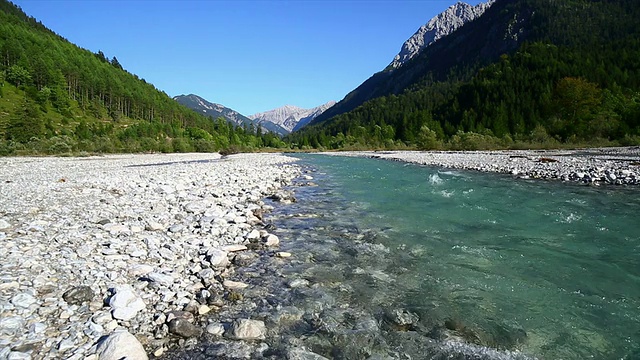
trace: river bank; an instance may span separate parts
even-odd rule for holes
[[[620,148],[605,148],[566,150],[524,150],[447,152],[437,151],[422,152],[414,151],[375,151],[353,152],[331,152],[323,154],[338,156],[351,156],[368,157],[399,161],[455,169],[460,169],[509,174],[521,179],[543,179],[567,181],[598,185],[602,184],[625,185],[640,185],[640,147],[622,147]]]
[[[206,326],[205,315],[235,302],[245,283],[234,281],[236,265],[259,256],[287,256],[277,252],[279,238],[263,227],[262,214],[271,210],[262,200],[268,197],[285,202],[290,201],[290,193],[281,190],[300,174],[300,168],[292,164],[296,159],[276,154],[244,154],[223,158],[216,154],[173,154],[169,155],[116,155],[82,158],[0,158],[0,259],[0,359],[116,359],[125,354],[131,359],[147,358],[145,352],[159,356],[171,345],[202,334]],[[226,332],[240,340],[263,336],[264,324],[240,319],[237,327],[226,330],[216,323],[206,329],[211,333]]]

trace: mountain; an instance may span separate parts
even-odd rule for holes
[[[392,93],[400,93],[414,81],[413,71],[397,72],[401,67],[421,53],[423,49],[454,32],[465,24],[479,17],[488,10],[496,0],[491,0],[486,3],[481,3],[476,6],[472,6],[463,2],[459,2],[451,6],[443,12],[431,19],[403,44],[401,50],[387,68],[375,74],[347,95],[333,107],[316,118],[310,123],[319,123],[332,117],[352,110],[366,101],[374,98]],[[447,68],[453,61],[449,54],[442,54],[449,57],[432,59]],[[470,34],[474,41],[479,41],[483,34]],[[494,25],[494,30],[504,34],[506,29],[497,29]],[[422,63],[429,61],[426,57],[422,56]],[[470,43],[466,45],[474,46]],[[410,67],[412,70],[415,65]]]
[[[490,7],[495,0],[473,6],[463,2],[458,2],[450,7],[446,10],[430,20],[424,25],[419,28],[402,46],[401,50],[395,57],[389,66],[393,68],[398,68],[416,55],[424,48],[434,42],[450,34],[466,23],[475,19],[484,13],[486,9]]]
[[[20,8],[6,0],[0,0],[0,155],[65,153],[70,152],[216,151],[232,146],[238,149],[278,144],[280,140],[276,140],[229,126],[226,121],[214,121],[179,104],[149,83],[124,69],[120,61],[114,55],[110,60],[100,51],[94,53],[76,46],[47,28],[40,22],[24,13]]]
[[[197,112],[214,119],[221,117],[234,124],[239,126],[246,127],[259,125],[263,129],[281,135],[287,134],[290,131],[288,131],[277,124],[274,124],[269,122],[259,123],[241,114],[236,111],[219,104],[212,103],[194,94],[174,96],[174,99],[179,103]]]
[[[310,109],[304,109],[296,106],[288,105],[272,110],[248,116],[253,120],[262,125],[263,124],[271,123],[279,126],[286,130],[287,133],[294,131],[304,126],[335,104],[335,101],[331,101],[317,107]]]
[[[640,73],[637,61],[640,55],[640,9],[635,0],[575,0],[567,1],[545,0],[496,0],[482,15],[428,46],[398,68],[391,67],[372,76],[338,103],[287,139],[301,146],[387,148],[410,146],[433,147],[444,146],[455,149],[473,149],[491,147],[557,146],[560,142],[578,146],[606,144],[619,145],[640,144]]]
[[[194,94],[187,95],[179,95],[172,98],[179,103],[208,117],[217,118],[222,117],[233,124],[241,126],[245,125],[249,125],[253,123],[250,119],[234,110],[219,104],[210,102]]]

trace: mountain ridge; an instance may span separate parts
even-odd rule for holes
[[[423,25],[403,44],[400,52],[395,56],[393,61],[388,66],[394,69],[398,68],[411,59],[423,49],[438,40],[450,34],[466,23],[475,19],[483,14],[496,0],[491,0],[487,2],[482,2],[475,6],[459,1],[431,19],[427,23]]]
[[[258,126],[266,131],[275,133],[283,136],[289,132],[277,124],[266,122],[260,124],[252,119],[232,109],[220,104],[211,102],[195,94],[173,96],[173,99],[179,103],[197,112],[214,119],[221,117],[225,119],[229,122],[238,126],[245,127],[254,127]]]
[[[640,143],[640,72],[634,59],[640,58],[640,9],[632,0],[573,0],[569,2],[549,0],[498,0],[479,17],[424,49],[414,57],[398,68],[377,73],[351,92],[339,103],[288,139],[299,146],[338,148],[347,146],[356,148],[410,146],[422,143],[426,149],[446,145],[453,149],[475,150],[481,148],[535,146],[556,147],[563,143],[589,146],[607,144],[632,145]]]
[[[340,100],[330,109],[311,121],[310,125],[320,123],[333,117],[352,110],[370,99],[390,94],[397,94],[403,91],[412,83],[416,81],[415,73],[422,72],[434,63],[438,63],[437,67],[444,68],[451,58],[437,58],[431,59],[425,52],[458,31],[466,24],[478,19],[493,7],[497,0],[491,0],[486,3],[480,3],[474,7],[465,3],[459,2],[451,6],[441,13],[432,18],[424,25],[419,28],[417,32],[404,43],[402,48],[415,37],[421,37],[421,28],[430,29],[429,23],[433,22],[433,26],[451,23],[457,25],[445,31],[444,27],[440,30],[441,37],[421,47],[416,46],[413,52],[407,54],[407,58],[401,61],[395,58],[388,66],[370,77]],[[463,20],[456,14],[456,10],[462,13],[471,12],[476,8],[483,13],[462,24],[458,24]],[[485,57],[492,58],[485,53],[492,52],[485,49],[491,46],[482,40],[482,34],[469,34],[468,36],[476,39],[476,46],[484,46]],[[504,32],[504,29],[498,29],[493,25],[493,32]],[[402,49],[396,57],[401,57]],[[409,63],[415,64],[412,66],[405,66]],[[420,68],[414,72],[412,68]],[[400,65],[394,67],[394,62]],[[441,21],[444,17],[448,21]],[[441,35],[448,31],[448,35]],[[506,47],[500,51],[507,51]],[[515,44],[510,47],[515,48]]]
[[[310,109],[306,109],[292,105],[285,105],[281,107],[263,112],[257,113],[249,116],[249,118],[260,123],[269,122],[280,126],[289,132],[294,131],[304,126],[321,114],[336,103],[335,101],[330,101],[326,103]]]

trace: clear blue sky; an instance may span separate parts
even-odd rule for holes
[[[25,12],[70,41],[93,52],[102,50],[108,58],[116,56],[124,68],[153,84],[171,96],[193,93],[236,110],[245,115],[268,110],[288,104],[311,108],[331,100],[339,100],[373,74],[387,66],[399,51],[403,42],[432,17],[454,4],[456,0],[388,1],[325,1],[321,0],[277,1],[219,1],[83,0],[14,0]],[[467,1],[475,6],[479,0]]]

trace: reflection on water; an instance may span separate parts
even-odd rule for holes
[[[514,358],[525,355],[545,359],[631,359],[639,355],[640,323],[640,228],[637,224],[640,202],[637,191],[518,180],[502,176],[415,166],[379,160],[301,155],[302,163],[318,170],[311,174],[318,186],[296,187],[296,204],[278,207],[271,216],[283,240],[281,247],[302,259],[287,268],[284,275],[308,281],[295,289],[295,306],[313,314],[315,310],[327,336],[320,332],[303,338],[304,345],[323,355],[339,358],[364,358],[381,353],[390,358],[423,358],[449,352],[463,358],[482,353],[491,358]],[[366,352],[358,354],[354,346]]]

